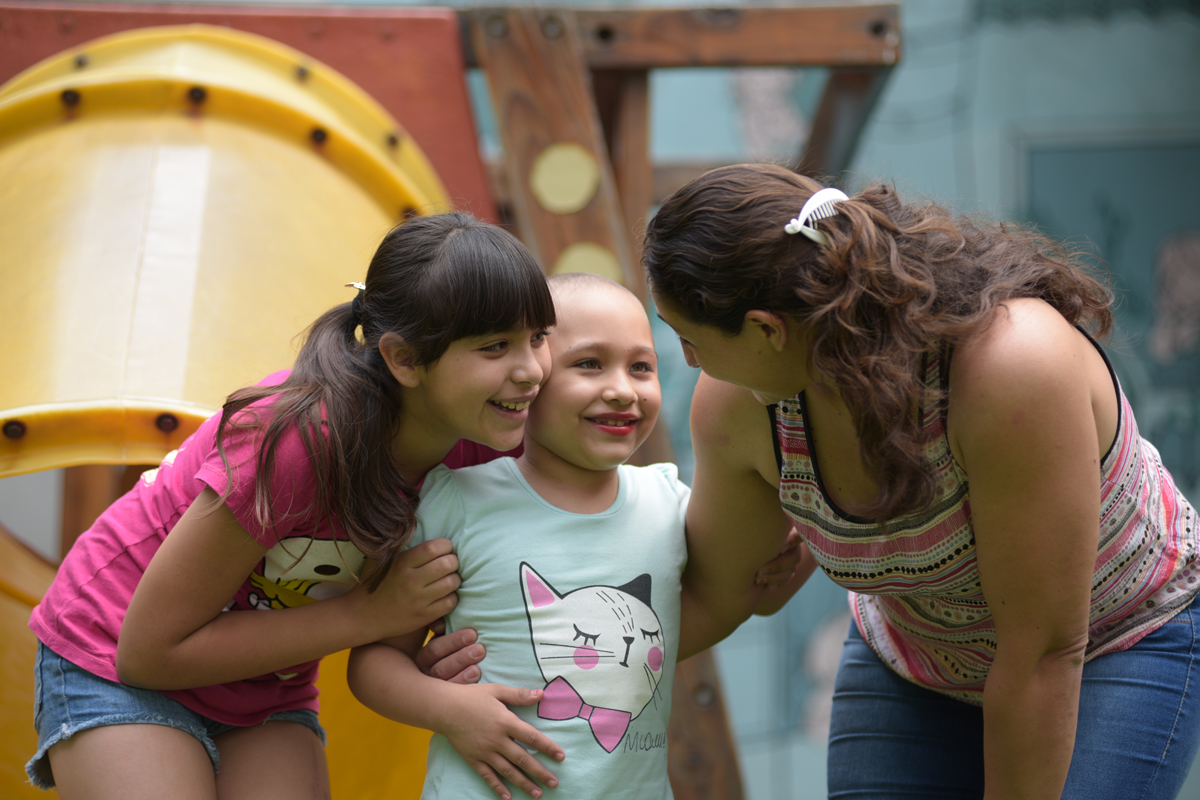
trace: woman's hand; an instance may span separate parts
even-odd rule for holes
[[[542,690],[521,689],[494,684],[456,687],[455,697],[444,712],[440,733],[444,735],[458,754],[474,769],[502,800],[511,800],[511,794],[502,780],[501,776],[533,798],[541,798],[543,793],[535,781],[555,789],[558,784],[556,777],[525,748],[530,746],[558,762],[565,758],[564,752],[548,737],[512,713],[506,706],[524,706],[540,702]]]
[[[809,578],[817,565],[794,526],[789,533],[780,554],[762,567],[756,575],[756,584],[764,586],[761,598],[754,609],[754,615],[765,616],[773,615],[782,609]]]
[[[803,542],[798,532],[792,527],[778,555],[759,568],[755,578],[755,584],[769,587],[776,587],[789,581],[802,561],[804,556]]]

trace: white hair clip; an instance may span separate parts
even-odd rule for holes
[[[364,292],[366,287],[364,283],[360,282],[351,282],[344,285],[347,287],[352,287]]]
[[[827,235],[809,225],[810,220],[814,222],[821,219],[829,217],[837,213],[834,203],[850,199],[845,193],[836,188],[825,188],[814,193],[803,206],[798,216],[785,225],[785,231],[789,234],[801,233],[813,241],[826,246],[830,244]]]

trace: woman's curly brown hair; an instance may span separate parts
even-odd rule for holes
[[[934,203],[904,203],[888,185],[876,184],[837,204],[837,214],[815,223],[831,240],[827,247],[783,229],[821,184],[774,165],[738,165],[712,170],[671,195],[651,222],[645,238],[644,262],[653,292],[692,322],[713,326],[731,336],[740,332],[746,312],[761,309],[788,314],[810,331],[812,367],[834,383],[854,418],[864,464],[881,489],[867,515],[886,521],[927,507],[935,497],[934,480],[924,455],[928,442],[920,424],[919,408],[942,397],[931,397],[922,382],[921,363],[926,354],[945,350],[989,324],[997,307],[1012,297],[1043,298],[1072,323],[1103,337],[1112,328],[1111,295],[1106,285],[1090,275],[1083,260],[1035,231],[956,214]]]

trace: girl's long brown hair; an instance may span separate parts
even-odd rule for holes
[[[415,521],[418,492],[401,474],[390,449],[402,410],[402,394],[379,350],[380,337],[391,331],[405,341],[418,365],[433,365],[456,339],[515,329],[552,327],[555,322],[554,306],[543,274],[529,251],[509,233],[461,212],[413,219],[389,231],[371,261],[360,300],[333,307],[313,323],[289,377],[280,385],[247,387],[232,394],[224,404],[218,432],[218,447],[231,478],[226,496],[234,485],[223,439],[235,432],[261,428],[261,445],[256,458],[255,515],[262,526],[271,528],[282,518],[313,515],[328,521],[336,516],[353,544],[378,565],[367,583],[375,589],[407,542]],[[279,509],[270,484],[276,469],[287,470],[289,465],[275,463],[279,440],[293,428],[299,432],[315,472],[315,498],[308,508]],[[361,341],[355,334],[361,322]]]
[[[1024,228],[955,214],[934,203],[902,203],[892,188],[879,183],[836,205],[837,213],[814,224],[831,239],[827,247],[783,229],[821,184],[773,165],[739,165],[710,171],[670,196],[650,223],[645,240],[644,261],[653,291],[694,323],[714,326],[731,336],[741,331],[746,312],[760,308],[790,315],[810,330],[812,367],[833,381],[855,420],[863,462],[881,489],[868,511],[872,519],[887,520],[926,508],[935,498],[934,479],[923,455],[928,444],[917,411],[932,400],[922,381],[920,365],[925,354],[947,349],[989,324],[997,307],[1009,298],[1043,298],[1072,323],[1103,337],[1112,328],[1111,295],[1106,285],[1090,275],[1085,263],[1058,243]]]

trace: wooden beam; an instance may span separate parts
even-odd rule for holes
[[[60,550],[60,557],[65,557],[78,537],[91,526],[103,511],[120,496],[121,477],[125,467],[108,465],[83,465],[64,469]]]
[[[890,73],[890,67],[834,69],[829,78],[812,124],[809,141],[801,153],[796,171],[817,178],[831,178],[838,180],[851,163],[863,129]]]
[[[506,8],[471,12],[474,48],[488,74],[504,155],[504,163],[519,235],[549,273],[568,271],[596,271],[634,288],[639,284],[611,165],[577,34],[577,23],[570,9]]]
[[[679,664],[674,681],[671,723],[668,732],[668,763],[672,788],[677,800],[740,800],[744,797],[733,739],[725,713],[720,681],[711,651],[705,651]]]
[[[591,69],[640,69],[707,66],[836,66],[893,65],[899,58],[899,7],[897,3],[861,5],[775,7],[579,9],[575,12],[585,61]],[[472,67],[479,63],[469,48],[464,56]],[[476,11],[463,11],[461,17],[468,26]]]
[[[635,268],[631,277],[634,282],[628,288],[645,300],[644,272],[640,267],[642,241],[649,212],[654,203],[653,188],[653,169],[649,155],[649,73],[645,70],[629,70],[617,71],[593,70],[593,83],[600,117],[612,162],[616,185]]]

